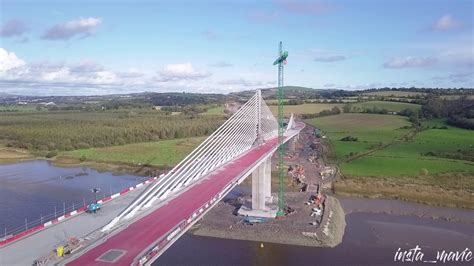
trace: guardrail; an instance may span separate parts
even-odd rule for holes
[[[84,198],[83,201],[79,203],[73,203],[69,207],[63,202],[63,208],[58,211],[55,206],[55,212],[41,217],[38,219],[31,221],[25,220],[25,224],[10,230],[5,229],[2,235],[0,231],[0,247],[11,243],[22,238],[44,229],[50,226],[61,222],[64,220],[82,213],[86,211],[88,206],[92,201],[88,203]],[[109,192],[109,194],[102,194],[105,196],[97,202],[99,203],[106,203],[133,190],[156,180],[158,176],[149,178],[133,186],[121,190],[115,193]],[[162,173],[159,177],[163,177]]]
[[[146,251],[144,255],[139,258],[138,261],[134,261],[133,265],[144,265],[151,260],[160,253],[165,251],[167,248],[169,243],[175,241],[176,236],[179,236],[186,232],[187,228],[192,226],[196,222],[215,204],[221,200],[234,186],[234,185],[238,184],[237,180],[234,180],[220,192],[213,197],[196,210],[185,220],[183,220],[171,229],[169,231],[156,241],[154,245]]]

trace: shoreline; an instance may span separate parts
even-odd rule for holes
[[[17,164],[37,160],[49,161],[53,165],[59,167],[77,167],[84,166],[95,169],[99,172],[110,172],[114,174],[127,174],[141,176],[149,176],[153,174],[159,175],[165,171],[158,166],[148,165],[133,165],[129,163],[119,162],[109,162],[91,161],[87,160],[83,161],[79,159],[62,155],[58,155],[52,158],[47,158],[44,156],[38,156],[27,151],[10,148],[0,148],[0,166],[4,165]]]
[[[468,224],[474,224],[474,210],[439,206],[432,206],[420,203],[403,201],[396,199],[386,199],[368,198],[340,195],[334,195],[340,202],[347,216],[348,214],[355,213],[372,213],[393,215],[402,216],[414,216],[419,218],[436,220],[439,219],[449,222],[463,223]]]
[[[94,169],[100,172],[111,172],[115,174],[128,174],[140,176],[149,176],[153,174],[158,175],[165,171],[156,166],[146,165],[133,165],[128,163],[118,162],[110,162],[90,161],[88,160],[82,161],[73,157],[61,156],[60,155],[50,159],[44,158],[44,160],[48,160],[50,162],[55,166],[60,167],[69,167],[86,166]]]

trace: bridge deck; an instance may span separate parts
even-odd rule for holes
[[[61,243],[65,243],[70,236],[81,237],[99,229],[115,217],[121,211],[133,201],[147,186],[142,186],[140,189],[136,189],[105,204],[101,211],[95,214],[90,214],[84,213],[70,218],[27,237],[0,248],[0,266],[28,265],[32,265],[34,260],[52,251]]]
[[[97,261],[98,258],[110,250],[115,250],[126,251],[123,255],[114,262],[114,265],[129,265],[133,263],[134,259],[158,240],[164,236],[177,225],[190,216],[213,197],[222,191],[227,185],[247,171],[277,146],[277,137],[258,147],[254,148],[235,160],[228,163],[212,173],[204,179],[154,211],[134,222],[124,229],[116,233],[100,244],[87,251],[79,257],[66,265],[110,265],[110,262]],[[292,136],[303,127],[293,132]]]

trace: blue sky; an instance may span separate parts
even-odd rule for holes
[[[1,0],[0,21],[0,89],[8,93],[43,95],[99,94],[150,91],[226,92],[275,86],[277,68],[271,65],[276,56],[278,41],[283,41],[285,50],[289,51],[288,64],[285,69],[285,84],[322,88],[358,89],[387,86],[392,87],[474,87],[474,59],[473,2],[468,0],[452,1],[414,0],[307,1],[285,0],[263,1],[14,1]]]

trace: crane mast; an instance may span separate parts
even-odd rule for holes
[[[284,108],[283,104],[284,98],[283,84],[284,72],[284,64],[286,64],[286,59],[288,55],[288,52],[283,52],[282,46],[282,42],[280,40],[279,44],[278,57],[274,64],[278,64],[278,143],[278,176],[279,180],[278,201],[278,208],[277,217],[283,217],[285,214],[285,206],[284,191],[285,187],[284,180],[285,182],[284,165],[283,160],[285,151],[283,142],[284,125]]]

